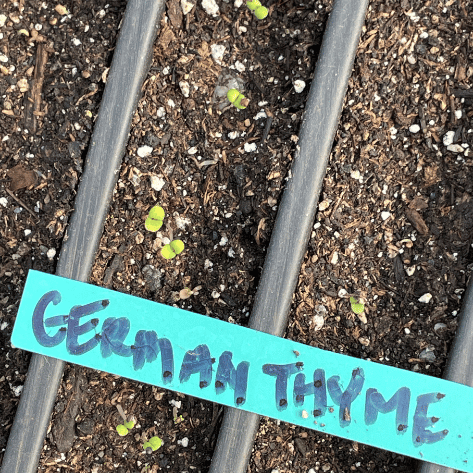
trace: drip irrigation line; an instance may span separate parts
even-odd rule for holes
[[[88,281],[96,253],[128,138],[131,123],[141,92],[141,88],[151,62],[153,45],[165,5],[164,0],[129,0],[121,28],[97,121],[90,143],[83,175],[75,201],[75,210],[63,242],[56,271],[57,275],[84,282]],[[40,355],[32,355],[24,388],[10,434],[1,469],[1,473],[35,473],[65,364],[63,361]]]
[[[287,324],[288,316],[302,261],[305,254],[334,137],[336,131],[369,0],[336,0],[327,24],[309,95],[299,138],[299,147],[280,206],[271,239],[249,324],[250,328],[282,337]],[[227,407],[209,473],[246,473],[248,464],[259,422],[259,415]]]
[[[472,341],[473,335],[473,276],[468,285],[459,319],[460,320],[452,347],[450,351],[449,357],[444,375],[444,379],[473,387],[473,345]],[[457,470],[447,467],[425,462],[421,462],[416,473],[455,473]]]

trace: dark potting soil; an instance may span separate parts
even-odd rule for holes
[[[440,377],[457,324],[457,318],[470,270],[473,220],[472,194],[473,100],[467,93],[473,77],[473,29],[471,1],[371,1],[312,232],[296,291],[286,337],[314,346]],[[198,3],[184,16],[180,2],[170,0],[156,43],[153,61],[134,120],[125,157],[90,282],[245,326],[248,320],[280,199],[296,148],[304,106],[331,2],[269,2],[270,15],[259,22],[244,5],[219,2],[220,11],[214,18]],[[126,1],[64,2],[70,15],[56,13],[55,4],[27,1],[9,2],[0,12],[7,17],[0,31],[1,76],[0,245],[0,462],[30,359],[27,353],[12,348],[9,341],[26,274],[30,268],[53,272],[75,195]],[[67,366],[40,464],[40,472],[207,472],[224,410],[221,406],[95,371]],[[263,418],[249,466],[249,472],[305,473],[310,471],[415,472],[415,463],[412,459],[276,421]],[[242,112],[230,106],[221,113],[214,89],[230,77],[241,77],[250,105]],[[150,208],[158,203],[166,212],[165,226],[155,235],[143,227]],[[169,262],[160,257],[160,247],[173,237],[183,239],[186,251]],[[121,422],[116,404],[139,420],[129,435],[120,438],[114,428]],[[43,57],[44,77],[41,102],[36,105],[31,83]],[[142,442],[155,434],[163,439],[163,446],[150,456],[143,451]],[[359,317],[350,310],[350,295],[365,302],[365,314]],[[225,47],[220,63],[212,57],[218,45]],[[200,287],[189,297],[180,291]]]

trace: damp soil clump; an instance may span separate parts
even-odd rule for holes
[[[318,207],[291,311],[286,337],[309,345],[435,376],[442,375],[470,271],[473,221],[472,200],[473,99],[468,93],[473,77],[473,28],[468,2],[371,1]],[[145,81],[93,271],[91,283],[238,324],[247,325],[278,207],[296,150],[303,113],[331,1],[268,2],[269,16],[261,21],[243,4],[221,1],[217,12],[208,13],[201,3],[169,0],[156,42],[151,69]],[[0,76],[1,100],[0,225],[0,389],[0,462],[30,359],[27,353],[12,348],[9,340],[28,268],[53,272],[74,199],[126,1],[66,2],[67,16],[27,0],[8,5],[0,46],[8,72]],[[224,408],[195,398],[88,369],[67,366],[40,464],[40,471],[122,472],[208,472]],[[415,472],[415,460],[263,417],[250,463],[250,472],[302,473],[310,471]],[[159,204],[167,214],[158,232],[147,232],[144,223],[152,207]],[[236,84],[250,103],[240,111],[222,95],[228,84]],[[161,247],[176,238],[185,242],[184,252],[168,261],[160,255]],[[32,89],[36,65],[45,54],[40,105],[36,106]],[[117,405],[138,421],[129,434],[121,438],[114,429],[122,422]],[[155,434],[164,440],[160,449],[147,455],[141,445]],[[365,312],[357,315],[351,310],[350,296],[365,304]],[[36,131],[26,131],[25,115],[35,117]],[[33,31],[42,36],[43,51],[38,55],[38,40]]]

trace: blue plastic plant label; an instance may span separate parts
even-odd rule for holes
[[[13,332],[12,344],[16,347],[234,407],[431,462],[473,473],[473,388],[420,374],[326,351],[186,311],[95,286],[30,270]]]

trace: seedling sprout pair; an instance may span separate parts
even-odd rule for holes
[[[133,415],[127,418],[123,409],[120,404],[117,404],[117,409],[124,422],[116,426],[117,433],[121,436],[126,436],[132,428],[133,429],[136,423],[136,419]],[[151,453],[157,450],[161,447],[162,443],[162,439],[157,436],[153,436],[147,441],[143,445],[143,449],[146,450],[146,453]]]
[[[254,11],[256,17],[261,20],[262,19],[266,18],[269,12],[267,8],[263,6],[262,5],[259,0],[254,0],[250,1],[247,1],[247,5],[250,10]]]
[[[153,207],[150,211],[148,216],[145,222],[145,228],[149,231],[153,232],[157,232],[162,226],[164,222],[165,214],[164,209],[158,205]],[[185,247],[184,243],[180,240],[174,240],[167,244],[161,249],[161,255],[166,259],[171,259],[182,252]]]

